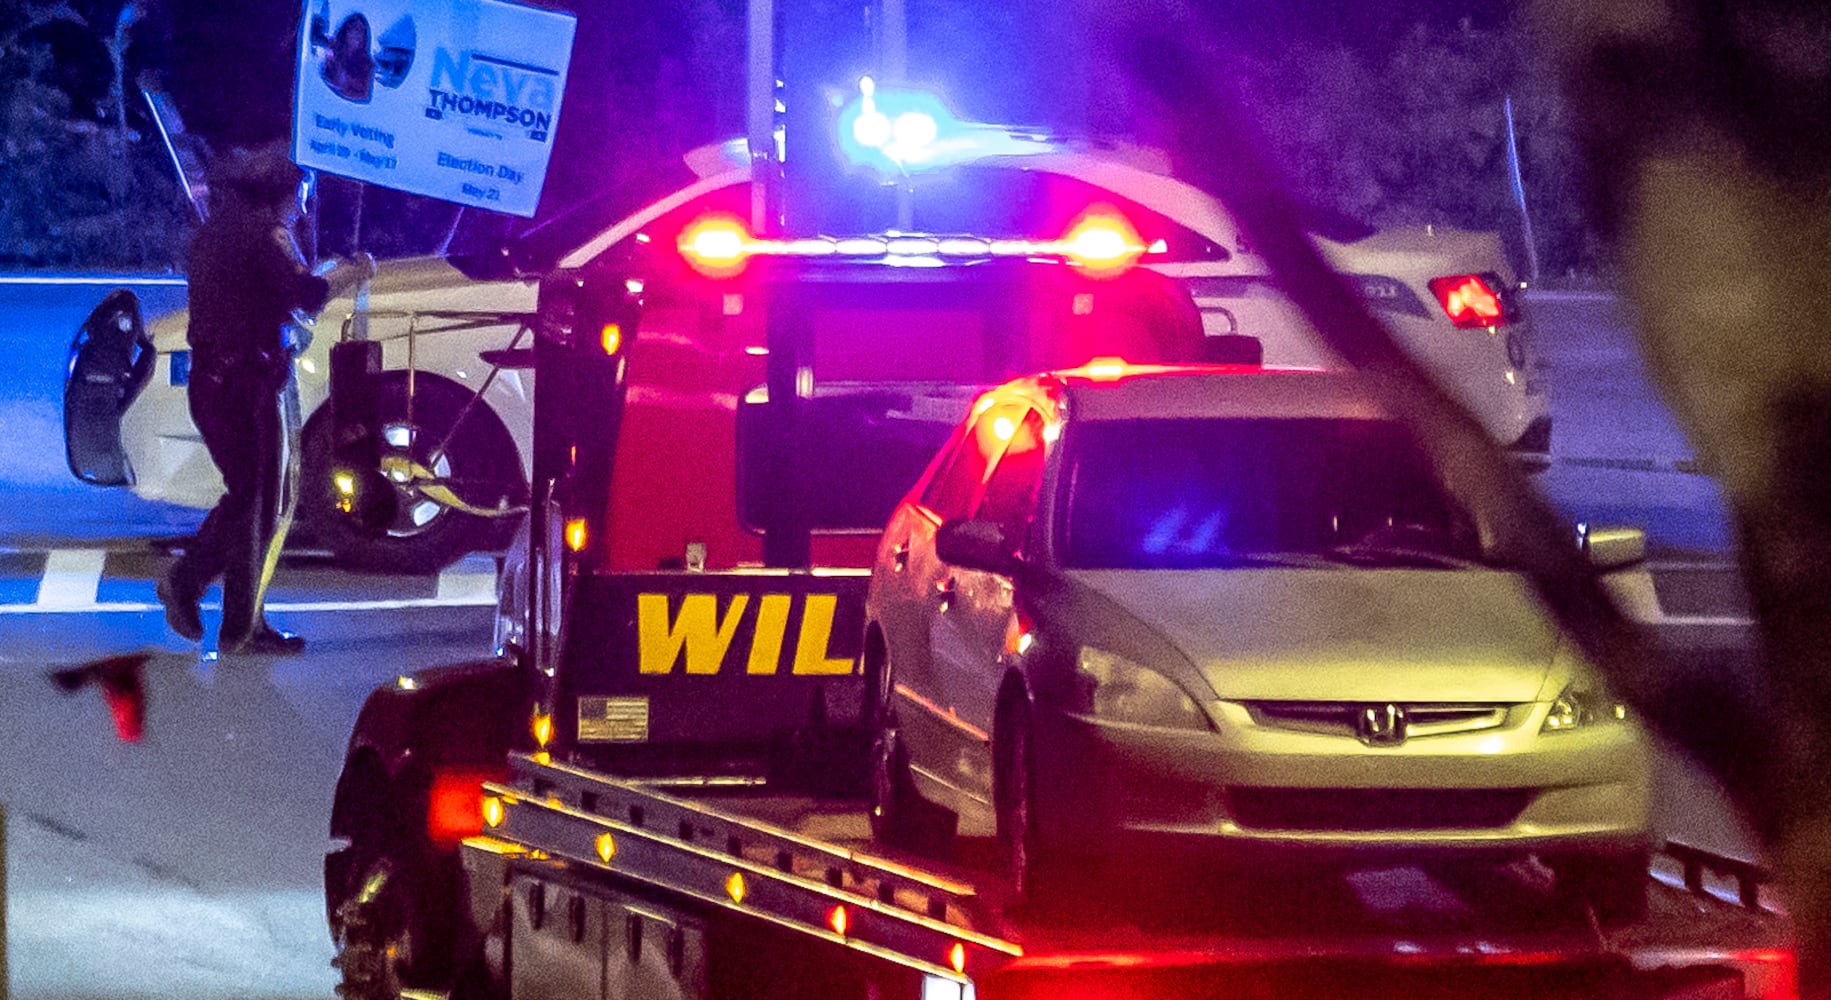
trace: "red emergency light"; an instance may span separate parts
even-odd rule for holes
[[[1071,261],[1097,274],[1114,274],[1129,268],[1146,251],[1135,230],[1123,216],[1109,209],[1097,208],[1081,216],[1071,227],[1062,244],[1064,253]]]
[[[744,224],[733,216],[720,213],[701,217],[682,231],[678,244],[681,253],[695,269],[713,276],[730,276],[742,270],[751,240]]]

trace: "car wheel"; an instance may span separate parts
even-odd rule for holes
[[[1043,836],[1037,821],[1033,729],[1026,705],[1011,705],[999,715],[998,747],[994,780],[994,803],[999,844],[1017,897],[1032,905],[1059,898],[1064,886],[1063,873],[1066,866],[1060,851]]]
[[[884,844],[927,853],[937,853],[945,848],[953,832],[952,814],[926,801],[915,788],[910,775],[907,752],[894,711],[887,706],[880,707],[872,749],[869,814],[874,837]]]
[[[457,423],[469,394],[435,384],[420,389],[409,420],[404,386],[388,382],[379,393],[378,406],[383,469],[397,472],[388,482],[394,491],[392,516],[374,525],[337,509],[332,425],[326,408],[307,426],[303,443],[301,518],[318,541],[330,549],[340,563],[353,568],[400,573],[436,572],[468,552],[496,545],[515,518],[481,517],[450,508],[403,481],[408,467],[450,484],[453,493],[470,506],[489,509],[522,501],[526,491],[513,441],[491,411],[479,403]]]
[[[1649,852],[1643,850],[1624,854],[1559,856],[1547,860],[1554,874],[1555,891],[1559,898],[1572,905],[1587,906],[1602,926],[1617,927],[1631,924],[1645,917],[1648,908]]]

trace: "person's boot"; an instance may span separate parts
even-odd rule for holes
[[[263,621],[258,624],[249,638],[236,652],[250,653],[260,655],[297,655],[305,652],[306,640],[296,633],[278,629]]]
[[[160,578],[156,585],[156,595],[163,606],[165,619],[171,629],[185,639],[194,642],[201,641],[204,631],[199,605],[202,594],[182,585],[173,574]]]

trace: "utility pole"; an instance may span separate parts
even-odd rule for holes
[[[779,235],[782,199],[781,188],[781,166],[777,145],[777,104],[779,97],[779,34],[774,0],[749,0],[747,26],[746,135],[751,168],[751,232],[760,237]]]

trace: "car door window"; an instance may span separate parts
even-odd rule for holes
[[[993,415],[988,413],[979,419],[957,444],[953,455],[930,483],[922,498],[922,503],[944,521],[970,516],[992,458],[987,443],[997,441],[991,432]]]
[[[1009,427],[1003,453],[989,478],[981,501],[974,516],[1001,525],[1007,540],[1020,547],[1027,535],[1041,486],[1044,468],[1043,421],[1038,411],[1030,410],[1017,422],[994,426],[995,433]]]

